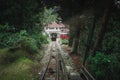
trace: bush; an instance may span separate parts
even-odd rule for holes
[[[37,43],[37,45],[40,49],[42,43],[46,44],[49,43],[48,36],[46,35],[44,35],[40,33],[35,33],[30,36],[35,39]]]
[[[32,53],[37,53],[38,52],[37,41],[33,38],[29,36],[25,30],[21,30],[23,31],[20,31],[19,36],[19,38],[15,45],[16,46],[17,46],[23,49],[24,50],[29,51],[27,52],[34,54]]]
[[[120,63],[115,55],[106,55],[102,53],[97,53],[95,57],[91,59],[92,61],[92,65],[91,63],[90,67],[92,71],[96,77],[97,80],[119,80],[120,78],[119,74],[120,68]]]
[[[13,48],[19,47],[26,50],[30,53],[37,53],[39,48],[40,48],[42,43],[48,43],[49,41],[48,40],[48,36],[44,35],[41,33],[33,33],[35,32],[29,33],[25,30],[20,30],[22,31],[14,33],[12,32],[7,32],[6,34],[6,31],[3,35],[3,32],[0,32],[0,48],[10,47],[8,48],[15,47]],[[5,29],[7,31],[11,29],[10,26],[6,25],[0,25],[1,29],[4,30]]]
[[[13,27],[8,25],[9,24],[4,24],[6,25],[0,25],[0,48],[10,47],[15,43],[13,42],[17,41],[18,37],[18,34],[11,31],[14,31],[14,28]]]
[[[0,54],[0,64],[6,64],[11,63],[15,61],[21,57],[26,55],[25,52],[24,52],[20,50],[12,51],[9,49],[5,49],[3,52],[1,49]]]
[[[60,41],[63,43],[61,44],[68,44],[70,42],[68,40],[64,39]]]
[[[38,48],[36,42],[36,40],[32,38],[23,36],[19,42],[16,44],[20,46],[19,47],[29,52],[30,53],[37,53],[38,52]]]

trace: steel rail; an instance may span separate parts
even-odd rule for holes
[[[61,54],[59,53],[60,60],[60,64],[62,69],[63,76],[63,80],[68,80],[67,71],[66,70],[64,61]]]
[[[60,51],[61,50],[56,47],[58,47],[56,43],[55,45],[57,51],[58,49],[58,52],[55,59],[56,59],[56,73],[55,80],[62,80],[60,79],[64,80],[68,80],[67,71],[66,70],[64,61],[61,54],[59,53]],[[49,66],[51,62],[52,56],[52,54],[50,53],[48,62],[46,66],[44,71],[43,71],[41,75],[40,80],[45,80],[46,74],[48,70]],[[60,72],[61,74],[63,76],[60,76]]]
[[[46,67],[44,72],[43,73],[42,78],[41,76],[40,80],[44,80],[45,79],[45,75],[48,69],[48,67],[51,61],[51,54],[50,54],[48,63]]]
[[[59,80],[59,68],[60,70],[59,61],[59,55],[57,53],[57,57],[56,64],[57,64],[56,69],[56,80]]]

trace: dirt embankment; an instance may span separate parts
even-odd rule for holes
[[[63,45],[62,47],[66,52],[67,50],[67,52],[70,56],[72,58],[74,65],[75,63],[76,70],[78,70],[79,71],[82,65],[82,60],[79,54],[71,54],[71,50],[73,50],[71,48],[65,45]]]

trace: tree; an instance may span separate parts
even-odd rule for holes
[[[81,28],[80,30],[81,25],[76,27],[75,37],[73,39],[72,52],[70,53],[78,54],[78,48],[80,35],[80,32]]]
[[[61,19],[56,11],[52,8],[48,8],[48,10],[45,6],[42,11],[42,12],[39,13],[39,17],[40,15],[39,20],[41,25],[44,26],[50,23],[55,22],[59,22]]]
[[[97,19],[96,14],[94,17],[93,24],[92,28],[89,32],[87,40],[86,47],[84,55],[83,65],[85,65],[86,59],[88,58],[90,51],[89,53],[90,50],[93,37],[95,28],[96,26],[96,21]]]
[[[39,3],[38,5],[37,1],[33,0],[27,0],[29,1],[21,0],[1,0],[0,5],[1,6],[0,9],[1,13],[0,11],[0,24],[4,24],[8,23],[10,25],[14,26],[15,30],[18,31],[23,30],[21,29],[31,28],[31,26],[35,25],[36,21],[36,17],[35,17],[38,13],[40,9],[41,8],[38,8]]]
[[[110,0],[108,3],[108,4],[107,8],[106,8],[104,13],[102,25],[98,34],[97,39],[96,41],[92,52],[93,56],[95,56],[97,50],[98,51],[99,50],[102,43],[103,39],[105,35],[106,30],[109,19],[112,7],[113,4],[113,0]]]

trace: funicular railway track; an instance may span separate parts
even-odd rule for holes
[[[64,59],[63,60],[64,55],[62,58],[61,52],[59,46],[55,43],[53,43],[50,49],[49,53],[50,54],[46,56],[50,56],[48,58],[48,60],[43,69],[41,72],[40,79],[38,80],[96,80],[94,78],[87,70],[84,66],[81,67],[80,72],[80,77],[76,76],[71,76],[67,71],[65,65],[66,67]]]
[[[40,77],[40,80],[68,80],[67,72],[66,71],[64,61],[61,55],[58,46],[57,48],[57,44],[53,45],[55,46],[52,46],[50,51],[49,58],[48,62],[45,68]]]

